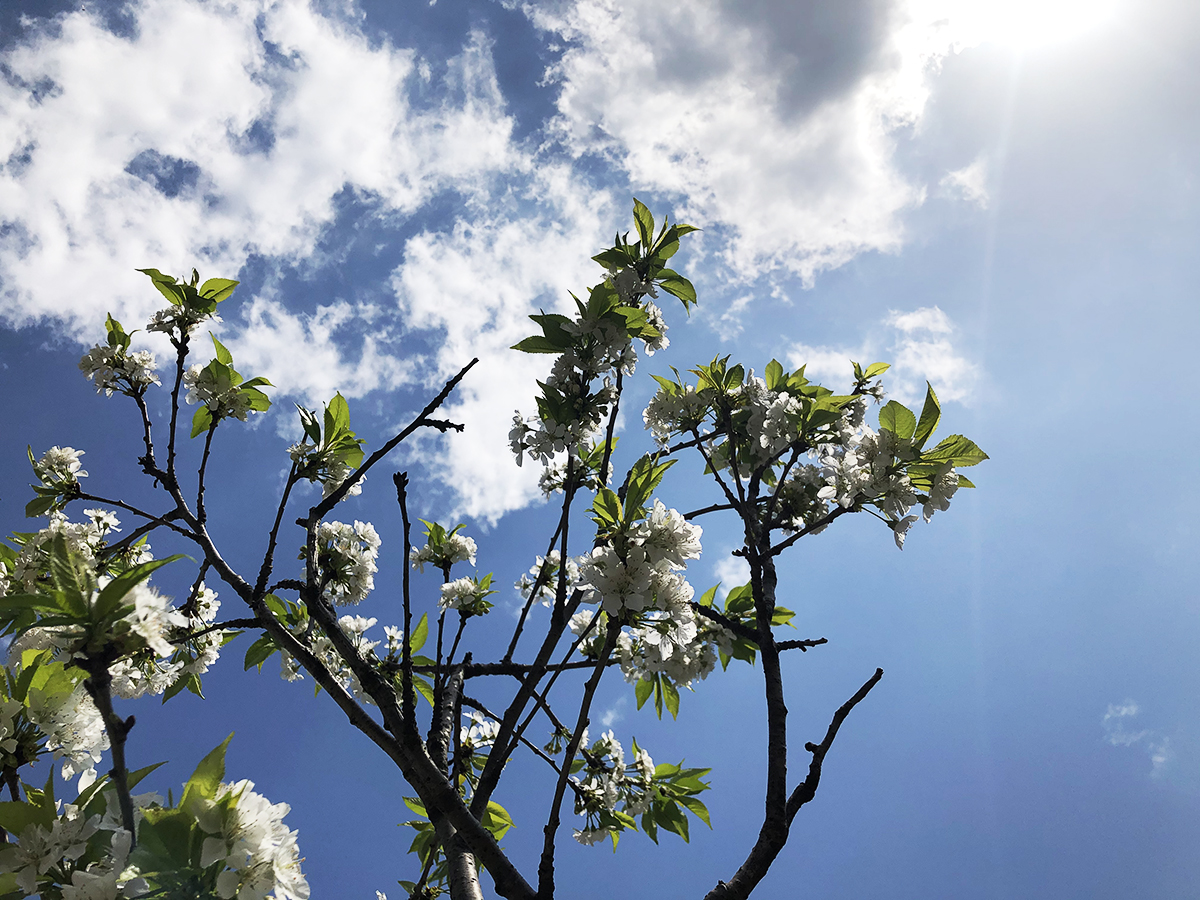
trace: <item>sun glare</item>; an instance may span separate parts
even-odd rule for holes
[[[1071,40],[1099,28],[1113,19],[1118,5],[1116,0],[966,0],[959,5],[956,23],[973,33],[978,41],[1029,49]]]

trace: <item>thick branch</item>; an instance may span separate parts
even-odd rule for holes
[[[134,717],[123,720],[116,715],[112,705],[111,678],[107,665],[104,661],[84,658],[80,664],[88,674],[84,686],[100,714],[109,738],[112,762],[111,777],[117,794],[123,825],[136,845],[136,832],[134,810],[128,782],[128,773],[124,750],[127,736],[134,723]]]

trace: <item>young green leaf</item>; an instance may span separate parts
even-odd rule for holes
[[[894,400],[889,402],[880,410],[879,419],[880,428],[890,431],[900,439],[907,439],[912,437],[916,426],[916,419],[913,413],[901,404]]]
[[[935,430],[940,420],[941,411],[938,399],[931,384],[927,380],[927,392],[920,418],[914,433],[914,446],[916,450],[920,451]]]

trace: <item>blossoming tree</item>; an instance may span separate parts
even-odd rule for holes
[[[555,528],[517,587],[524,602],[504,654],[485,662],[473,658],[471,626],[492,610],[493,576],[457,574],[475,561],[477,544],[458,527],[423,521],[422,541],[414,543],[406,472],[392,475],[404,535],[401,619],[372,637],[377,619],[339,613],[373,591],[382,542],[370,523],[329,518],[399,444],[421,430],[462,431],[437,412],[475,363],[466,364],[409,424],[367,456],[340,393],[320,413],[298,407],[303,439],[289,448],[290,465],[257,572],[235,570],[207,521],[205,485],[215,431],[269,407],[266,378],[243,378],[215,336],[211,361],[196,363],[193,336],[237,286],[228,279],[184,280],[143,269],[169,303],[147,326],[167,336],[176,352],[164,398],[155,361],[109,316],[106,339],[79,362],[99,393],[126,396],[140,412],[143,452],[138,463],[164,497],[153,511],[86,488],[80,450],[56,446],[30,459],[37,482],[26,515],[50,521],[0,547],[0,624],[8,638],[8,665],[0,682],[0,774],[11,798],[0,805],[0,898],[267,897],[302,900],[310,895],[286,804],[267,801],[248,781],[225,781],[225,743],[204,757],[176,800],[135,790],[150,771],[125,765],[133,718],[119,715],[116,700],[195,692],[227,641],[245,632],[244,668],[259,667],[277,653],[285,680],[311,679],[396,766],[412,789],[414,874],[400,885],[412,897],[480,898],[483,868],[502,897],[547,900],[555,895],[555,853],[568,796],[576,840],[590,845],[631,831],[687,837],[689,816],[707,822],[705,769],[654,763],[646,747],[588,733],[591,708],[600,680],[616,669],[638,700],[676,714],[681,691],[736,660],[761,663],[766,713],[765,816],[741,866],[709,892],[709,899],[747,897],[782,850],[795,815],[817,790],[823,762],[845,718],[882,677],[879,669],[835,712],[802,780],[789,776],[787,712],[780,657],[825,641],[780,639],[776,633],[794,614],[777,603],[777,557],[852,512],[874,515],[901,545],[914,522],[946,510],[968,467],[987,457],[960,434],[929,446],[941,412],[931,387],[919,415],[892,400],[881,407],[876,428],[865,420],[887,364],[853,365],[851,389],[840,395],[770,360],[761,378],[725,357],[663,379],[643,415],[656,447],[614,479],[615,430],[623,391],[639,356],[668,346],[659,290],[694,305],[693,285],[666,265],[692,227],[655,221],[635,200],[635,231],[595,257],[607,274],[568,315],[535,315],[540,331],[513,349],[554,356],[531,416],[516,415],[509,439],[517,462],[537,462],[546,496],[561,497]],[[552,792],[538,862],[512,859],[499,843],[513,820],[495,798],[508,761],[522,752],[544,763]],[[738,518],[751,579],[718,601],[715,587],[697,597],[686,570],[701,553],[699,518],[724,514]],[[191,589],[178,605],[149,585],[155,571],[183,557],[152,558],[146,537],[162,530],[189,544],[200,561]],[[714,491],[712,504],[682,514],[655,496],[677,457],[699,453]],[[31,765],[52,757],[79,794],[67,804],[55,798],[53,776],[41,788],[24,780]],[[282,530],[298,483],[319,482],[323,499],[300,513],[298,542]],[[440,573],[441,589],[428,601],[410,584],[410,567]],[[198,477],[180,475],[188,432],[197,441]],[[236,598],[240,614],[222,620],[213,578]],[[150,411],[156,402],[170,413],[164,451]],[[497,682],[486,707],[466,685],[477,678]],[[280,563],[279,550],[300,544],[300,565]],[[534,605],[549,606],[548,624],[532,630]],[[115,509],[138,524],[121,540]],[[187,403],[196,406],[189,431],[179,418]],[[584,510],[595,527],[578,536]]]

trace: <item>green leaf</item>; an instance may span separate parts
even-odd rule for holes
[[[59,498],[55,495],[42,495],[35,498],[28,503],[25,508],[25,516],[28,518],[38,517],[45,514],[55,506]]]
[[[232,365],[232,355],[228,350],[214,335],[210,334],[211,339],[214,346],[217,360],[225,365]]]
[[[648,208],[634,197],[634,216],[636,226],[643,248],[650,249],[654,233],[654,219]]]
[[[87,615],[87,596],[90,592],[92,585],[86,566],[67,546],[64,537],[60,534],[55,534],[49,560],[50,575],[54,585],[61,594],[65,604],[59,608],[81,617]]]
[[[320,423],[315,413],[297,404],[295,404],[299,413],[303,429],[306,436],[313,444],[319,445],[321,441],[321,430]]]
[[[974,442],[961,435],[951,435],[938,444],[934,449],[921,455],[921,462],[938,462],[949,461],[955,468],[973,466],[989,458]]]
[[[490,799],[480,822],[493,836],[498,842],[508,830],[516,826],[507,810],[495,801]]]
[[[198,799],[213,800],[225,772],[225,759],[227,748],[233,736],[232,732],[226,739],[203,758],[187,782],[180,806],[187,807]]]
[[[878,362],[870,364],[863,375],[862,380],[867,381],[874,379],[885,372],[890,368],[890,364],[881,362]]]
[[[211,412],[207,406],[201,405],[196,411],[193,417],[190,437],[194,438],[201,434],[206,433],[213,425],[214,421]]]
[[[704,803],[695,797],[686,796],[688,797],[680,797],[678,801],[707,825],[712,828],[709,813]]]
[[[920,451],[935,430],[940,420],[941,411],[938,399],[931,384],[927,380],[927,392],[920,418],[914,433],[914,448]]]
[[[410,654],[415,654],[423,647],[427,640],[429,631],[428,618],[428,613],[423,613],[416,627],[412,632],[409,639]]]
[[[697,602],[702,606],[711,607],[714,605],[716,593],[720,586],[720,582],[710,588],[701,596]]]
[[[636,682],[635,687],[635,695],[637,702],[637,709],[641,709],[654,691],[655,689],[655,680],[643,677]]]
[[[689,827],[687,818],[674,802],[661,803],[657,802],[654,805],[658,824],[683,838],[685,842],[690,842],[689,835]]]
[[[57,817],[53,804],[46,805],[17,801],[0,802],[0,826],[13,835],[18,835],[31,824],[37,824],[49,830],[51,824]]]
[[[768,390],[776,391],[783,380],[784,371],[781,364],[777,360],[772,359],[765,369],[765,382]]]
[[[657,281],[660,287],[678,298],[683,302],[686,309],[697,302],[696,291],[689,279],[676,275]]]
[[[794,611],[777,605],[774,610],[771,621],[771,625],[785,625],[790,623],[790,621],[795,615]]]
[[[593,521],[605,532],[617,529],[622,521],[622,503],[617,494],[609,488],[601,488],[595,498],[591,507]]]
[[[350,415],[347,401],[338,391],[326,407],[325,419],[326,427],[326,439],[331,440],[338,434],[349,431],[350,425]]]
[[[176,284],[176,278],[164,274],[153,268],[135,270],[149,276],[156,289],[173,305],[177,306],[182,305],[184,298],[182,286]]]
[[[916,426],[916,418],[912,412],[901,404],[893,400],[884,405],[879,414],[879,423],[881,428],[890,431],[901,439],[907,439],[912,437]]]
[[[185,689],[198,696],[203,699],[201,682],[199,677],[196,673],[192,672],[184,676],[177,679],[170,684],[164,692],[162,702],[164,704]]]
[[[426,679],[414,675],[413,680],[416,691],[429,702],[432,708],[434,704],[434,697],[432,687]]]
[[[140,564],[120,574],[101,590],[92,612],[98,617],[104,617],[110,615],[120,602],[135,586],[148,578],[156,570],[172,562],[187,558],[182,554],[176,554],[169,557]]]
[[[262,664],[279,648],[270,634],[263,634],[247,649],[244,659],[244,671],[248,671],[252,667],[257,666],[261,672]]]
[[[643,515],[647,504],[654,491],[660,483],[665,473],[677,460],[669,460],[663,463],[655,463],[654,459],[647,454],[642,456],[633,466],[626,481],[625,499],[623,505],[622,521],[627,526]]]
[[[234,280],[222,278],[209,278],[199,288],[200,297],[213,302],[220,302],[229,297],[240,282]]]
[[[523,340],[511,346],[511,349],[527,353],[561,353],[563,348],[557,346],[541,335],[534,335]]]
[[[679,708],[679,692],[673,683],[668,679],[664,677],[662,681],[663,692],[667,709],[671,714],[673,719],[677,719]]]

